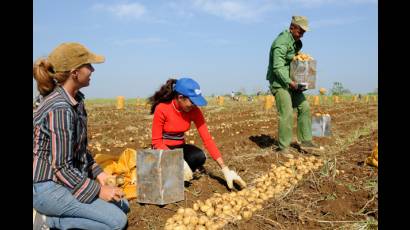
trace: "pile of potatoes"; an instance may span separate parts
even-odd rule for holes
[[[292,60],[305,61],[309,61],[314,59],[309,55],[301,52],[300,52],[292,58],[294,59]]]
[[[280,166],[271,165],[271,170],[266,174],[254,180],[251,184],[253,185],[240,191],[221,194],[216,193],[211,197],[204,201],[199,200],[194,203],[192,208],[182,208],[178,209],[177,213],[166,221],[165,230],[178,229],[183,230],[222,229],[224,225],[230,222],[241,220],[249,220],[255,212],[262,209],[265,202],[272,198],[277,198],[287,189],[296,184],[311,170],[316,170],[323,165],[323,161],[317,157],[311,156],[309,157],[302,157],[291,159]]]

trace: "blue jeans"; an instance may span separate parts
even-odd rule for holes
[[[120,202],[111,203],[98,198],[89,204],[79,202],[71,193],[69,189],[52,181],[45,181],[47,182],[33,183],[33,208],[37,210],[40,213],[46,215],[47,224],[50,228],[67,229],[75,228],[78,229],[108,229],[123,229],[127,223],[127,216],[126,214],[129,210],[129,203],[125,198]]]

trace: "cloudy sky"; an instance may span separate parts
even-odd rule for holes
[[[331,88],[333,83],[338,81],[353,92],[360,93],[370,92],[377,88],[378,70],[378,6],[376,0],[251,0],[145,0],[136,1],[68,0],[34,0],[33,5],[33,61],[39,57],[47,56],[50,51],[62,42],[74,41],[82,43],[95,53],[105,55],[106,63],[94,65],[96,70],[92,77],[91,85],[83,90],[88,98],[110,98],[121,95],[128,98],[149,96],[170,77],[190,76],[198,81],[205,95],[223,94],[243,89],[248,93],[253,93],[258,89],[266,90],[269,83],[265,80],[270,46],[277,35],[289,26],[292,15],[303,15],[308,17],[311,31],[304,34],[302,52],[308,53],[317,60],[318,78],[317,87]],[[317,93],[317,90],[311,90],[307,93]],[[35,90],[35,80],[32,88]]]

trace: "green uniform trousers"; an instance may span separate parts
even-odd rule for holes
[[[276,105],[279,115],[279,124],[278,128],[279,144],[279,148],[284,149],[289,147],[292,139],[293,119],[293,109],[297,108],[297,136],[299,141],[303,142],[308,141],[312,141],[312,135],[311,116],[310,107],[308,102],[302,92],[297,92],[290,90],[282,88],[271,88],[271,92],[275,97]]]

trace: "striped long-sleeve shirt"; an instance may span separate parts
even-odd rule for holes
[[[87,148],[87,115],[84,106],[84,95],[79,91],[74,99],[61,87],[56,87],[54,91],[44,98],[37,108],[33,112],[33,183],[51,180],[63,185],[68,188],[79,201],[85,203],[89,203],[97,197],[100,189],[100,185],[95,179],[102,170],[94,160]]]

